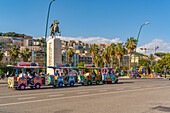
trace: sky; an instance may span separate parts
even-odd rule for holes
[[[52,3],[51,7],[48,26],[56,19],[60,22],[59,26],[63,39],[67,40],[71,39],[80,40],[84,41],[88,43],[108,43],[115,42],[113,43],[121,42],[125,43],[128,38],[132,37],[137,38],[138,33],[140,26],[146,22],[150,22],[150,24],[143,26],[139,39],[138,47],[138,52],[143,52],[139,48],[144,47],[152,49],[156,46],[159,46],[158,52],[170,52],[170,13],[169,15],[170,9],[170,0],[56,0]],[[45,30],[47,15],[48,7],[51,0],[0,0],[0,32],[12,32],[23,33],[27,35],[33,36],[34,38],[45,37]],[[152,53],[155,51],[149,51],[147,53]],[[50,32],[48,28],[48,37]]]

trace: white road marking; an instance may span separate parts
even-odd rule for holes
[[[83,94],[88,93],[90,92],[79,92],[76,94]]]
[[[24,100],[36,98],[37,97],[28,97],[24,98],[18,98],[18,100]]]
[[[162,87],[151,88],[137,89],[130,90],[118,91],[113,92],[99,93],[94,94],[80,95],[75,96],[63,97],[56,98],[44,99],[31,101],[17,102],[12,103],[0,104],[0,107],[5,106],[15,105],[22,104],[30,103],[39,102],[50,101],[55,100],[68,99],[82,97],[94,96],[99,95],[104,95],[109,94],[120,93],[131,92],[138,91],[149,90],[156,89],[165,88],[169,88],[170,86],[166,86]]]
[[[48,97],[52,97],[59,96],[63,96],[65,94],[59,94],[57,95],[48,95]]]

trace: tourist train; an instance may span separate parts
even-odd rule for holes
[[[30,63],[25,62],[21,63],[18,63],[18,66],[11,66],[14,68],[15,72],[15,74],[13,74],[13,76],[8,77],[8,88],[11,88],[23,90],[28,87],[33,88],[39,89],[42,86],[49,86],[58,87],[69,86],[73,86],[76,84],[87,85],[98,84],[113,83],[118,83],[118,77],[116,69],[107,67],[105,68],[98,68],[93,65],[86,65],[83,67],[71,67],[71,64],[65,63],[57,63],[56,66],[47,66],[47,68],[50,68],[54,70],[54,74],[52,75],[49,74],[49,73],[45,75],[44,74],[40,74],[40,69],[47,69],[44,67],[39,67],[37,63]]]

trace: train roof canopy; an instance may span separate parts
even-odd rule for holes
[[[11,66],[14,68],[37,68],[42,69],[46,69],[46,67],[33,66]]]
[[[58,69],[79,69],[76,67],[61,67],[51,66],[47,66],[47,68],[51,68]]]

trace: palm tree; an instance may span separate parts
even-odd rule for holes
[[[14,46],[14,48],[13,46],[9,52],[9,54],[13,63],[14,64],[16,60],[17,56],[18,58],[19,52],[19,47]]]
[[[4,54],[0,48],[0,61],[2,61]]]
[[[131,60],[132,52],[133,54],[135,47],[136,49],[137,40],[133,38],[135,37],[130,37],[130,39],[128,38],[126,43],[125,44],[126,47],[128,51],[129,55],[129,71],[131,67]]]
[[[117,45],[115,47],[115,54],[117,58],[119,61],[119,70],[120,68],[120,61],[122,57],[125,53],[125,48],[123,44],[124,43],[117,43]]]
[[[106,50],[102,52],[102,57],[104,64],[105,67],[108,61],[108,52],[109,54],[108,49],[106,49]]]
[[[90,51],[92,58],[92,63],[94,63],[94,58],[97,53],[98,55],[98,52],[99,50],[97,45],[96,44],[92,44],[90,50]]]
[[[98,54],[96,54],[93,60],[94,60],[96,68],[97,67],[100,67],[98,66],[102,63],[102,59],[100,55]]]
[[[21,58],[23,58],[23,61],[26,62],[27,62],[31,55],[31,52],[29,52],[29,48],[25,48],[25,49],[21,54]]]
[[[72,48],[68,48],[70,49],[68,50],[66,55],[68,58],[68,62],[70,63],[72,58],[74,55],[73,49]]]
[[[111,62],[110,65],[113,69],[113,58],[115,54],[115,46],[117,46],[113,43],[109,46],[108,50],[109,48],[109,54]]]

